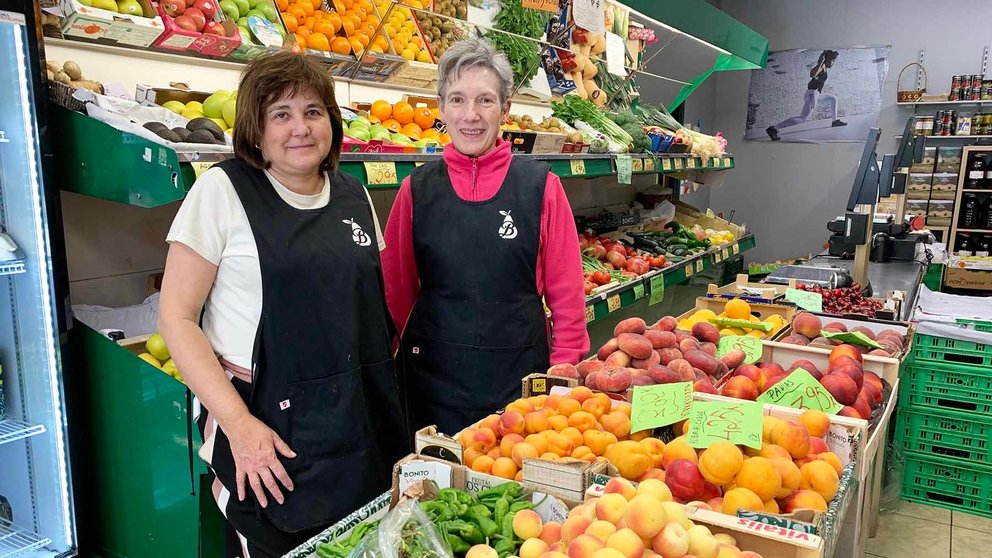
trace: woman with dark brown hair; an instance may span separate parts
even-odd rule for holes
[[[313,62],[287,51],[254,60],[245,67],[238,92],[234,140],[235,158],[216,164],[199,178],[184,201],[168,235],[170,246],[162,288],[159,327],[196,401],[193,408],[205,443],[199,453],[211,468],[215,500],[238,537],[228,556],[256,557],[280,556],[388,488],[392,463],[405,452],[405,422],[391,349],[392,325],[385,303],[379,252],[385,245],[367,192],[359,181],[337,170],[342,136],[341,116],[329,74]]]

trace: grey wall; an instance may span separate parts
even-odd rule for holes
[[[925,48],[930,93],[947,92],[952,74],[979,73],[984,45],[992,43],[992,3],[980,0],[931,1],[917,0],[874,0],[870,2],[851,0],[724,0],[712,3],[769,39],[769,50],[891,45],[888,73],[883,94],[883,108],[878,122],[883,132],[878,155],[895,151],[897,135],[913,112],[912,107],[895,107],[896,79],[902,66],[917,59],[920,48]],[[752,261],[779,259],[817,251],[828,236],[824,223],[843,212],[864,144],[841,144],[751,143],[743,141],[750,77],[750,71],[717,73],[709,80],[716,93],[711,122],[704,130],[721,129],[730,142],[729,148],[736,157],[737,165],[723,186],[714,188],[709,196],[713,211],[737,210],[736,222],[746,221],[757,237],[757,249],[747,256]],[[912,85],[908,69],[903,85]]]

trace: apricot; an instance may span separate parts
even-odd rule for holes
[[[698,457],[695,449],[690,446],[683,435],[666,444],[663,453],[663,461],[664,469],[668,469],[671,463],[679,459],[686,459],[694,463],[698,462]]]
[[[548,434],[548,451],[560,457],[564,457],[570,455],[574,451],[575,445],[572,440],[572,439],[562,433],[556,433]]]
[[[687,531],[689,544],[688,549],[689,554],[698,558],[716,558],[719,551],[719,543],[715,538],[709,528],[703,525],[695,525]]]
[[[544,431],[550,428],[549,417],[542,411],[533,411],[524,415],[525,429],[526,433],[533,434]]]
[[[563,430],[568,427],[568,421],[567,416],[561,415],[555,415],[548,418],[549,426],[555,431],[559,432]]]
[[[790,421],[783,421],[771,431],[770,439],[771,443],[778,445],[785,449],[793,458],[798,459],[804,457],[809,454],[810,444],[810,435],[806,427],[801,424]]]
[[[461,433],[460,437],[460,441],[464,447],[474,449],[484,454],[490,451],[496,446],[497,440],[496,433],[488,428],[468,428]]]
[[[474,460],[471,465],[471,469],[474,471],[486,474],[491,474],[493,465],[495,463],[495,459],[486,455],[482,455]]]
[[[568,544],[567,554],[569,558],[592,558],[596,551],[605,548],[605,543],[593,535],[583,534],[577,537]]]
[[[610,446],[605,452],[605,456],[617,469],[621,476],[627,479],[632,480],[639,477],[651,468],[653,461],[644,446],[637,442],[631,441],[622,441]]]
[[[499,446],[498,446],[490,450],[486,455],[494,460],[499,458],[502,457],[501,450]]]
[[[512,433],[522,435],[526,433],[526,425],[524,415],[517,411],[513,410],[506,410],[500,417],[499,434],[504,437]]]
[[[659,468],[663,467],[663,454],[665,446],[664,442],[656,438],[648,437],[638,442],[644,447],[652,458],[652,467]]]
[[[737,446],[728,442],[715,442],[708,447],[699,457],[698,463],[700,472],[707,481],[718,485],[722,485],[732,481],[740,470],[744,462],[744,455]]]
[[[595,520],[586,529],[585,534],[594,536],[601,541],[605,542],[613,534],[618,530],[615,524],[611,522],[603,520]]]
[[[651,479],[658,480],[664,483],[665,477],[665,473],[663,469],[657,468],[652,468],[647,471],[640,477],[637,480],[637,482],[642,483],[647,480]]]
[[[531,434],[525,438],[524,442],[535,448],[539,454],[543,454],[548,451],[549,445],[547,438],[540,434]]]
[[[826,435],[830,426],[829,416],[818,410],[806,410],[799,416],[799,422],[805,426],[811,435],[820,438]]]
[[[514,445],[524,441],[524,438],[518,434],[511,434],[504,436],[500,443],[500,451],[502,457],[512,457],[512,449]]]
[[[768,459],[777,468],[781,481],[781,487],[774,498],[784,498],[788,496],[798,489],[801,481],[801,472],[799,467],[788,457],[783,458],[779,457]]]
[[[543,528],[543,521],[539,515],[532,510],[522,510],[513,515],[512,526],[514,533],[520,539],[525,540],[539,537]]]
[[[491,414],[482,420],[477,426],[477,428],[487,428],[493,432],[498,432],[499,430],[500,415],[496,414]]]
[[[652,549],[663,558],[682,558],[688,553],[689,543],[689,535],[685,527],[677,523],[668,523],[652,540]]]
[[[614,435],[619,439],[627,437],[630,433],[630,418],[626,415],[620,412],[612,412],[602,416],[601,420],[604,430]]]
[[[524,416],[528,413],[535,411],[536,409],[535,405],[528,399],[521,398],[514,401],[505,407],[504,414],[506,410],[512,410],[517,412]]]
[[[764,502],[759,496],[749,489],[741,487],[737,487],[726,492],[723,497],[723,502],[722,513],[729,515],[735,515],[738,510],[742,509],[754,511],[764,511]]]
[[[472,546],[466,554],[466,558],[498,558],[498,554],[494,549],[487,545],[483,544]]]
[[[546,552],[539,557],[541,558],[568,558],[566,554],[560,550],[565,547],[561,542],[552,544]],[[551,550],[554,548],[556,550]]]
[[[495,476],[511,480],[514,479],[519,469],[513,460],[507,457],[500,457],[494,461],[491,467],[491,473]]]
[[[636,497],[637,491],[633,484],[628,480],[624,478],[613,477],[609,479],[604,487],[604,494],[620,494],[628,501]]]
[[[554,544],[560,541],[562,536],[562,524],[554,521],[544,522],[544,524],[539,538],[549,545]]]
[[[815,437],[811,436],[810,441],[810,454],[818,454],[830,451],[826,443],[823,438]]]
[[[829,502],[836,495],[839,484],[839,477],[837,472],[831,464],[825,461],[816,460],[805,464],[800,468],[801,474],[800,489],[807,490],[811,490],[821,495],[825,501]]]
[[[817,460],[824,461],[831,465],[835,470],[839,476],[842,473],[843,465],[839,457],[835,453],[827,451],[817,454]]]
[[[661,500],[651,495],[646,495],[635,496],[627,505],[623,519],[627,528],[639,539],[651,538],[658,534],[668,521]],[[617,549],[623,551],[623,547]],[[639,553],[643,551],[643,547]]]
[[[774,498],[781,489],[782,480],[777,467],[769,459],[761,457],[752,457],[745,460],[735,478],[735,483],[738,488],[746,488],[755,494],[763,501]]]
[[[811,490],[798,490],[784,500],[781,511],[785,513],[791,513],[799,509],[809,509],[822,512],[826,511],[828,506],[821,494]]]
[[[790,461],[793,459],[790,453],[780,446],[768,443],[764,445],[757,453],[756,456],[768,458],[783,458]]]
[[[596,551],[593,553],[592,558],[625,558],[623,553],[616,549],[607,547]]]
[[[463,451],[462,462],[470,467],[473,461],[480,456],[485,454],[473,448],[468,448]]]
[[[532,538],[524,541],[519,550],[518,553],[519,558],[540,558],[547,550],[550,544],[539,538]]]
[[[581,411],[581,402],[580,402],[572,396],[564,398],[559,402],[557,410],[558,414],[566,418],[571,416],[571,414]],[[576,392],[573,389],[573,394]]]
[[[524,459],[536,459],[540,455],[536,448],[525,442],[521,442],[514,445],[512,449],[511,456],[513,462],[517,465],[518,469],[522,468]]]
[[[568,421],[569,426],[576,429],[580,432],[584,432],[591,429],[595,428],[597,418],[590,413],[585,411],[578,411],[569,416]]]
[[[660,502],[672,501],[672,493],[666,484],[661,480],[653,478],[648,478],[640,481],[636,489],[636,496],[646,496],[654,498]]]
[[[608,537],[606,544],[608,548],[619,552],[625,558],[642,558],[645,549],[645,545],[641,537],[636,531],[629,527],[628,521],[628,527],[620,529]],[[658,506],[661,512],[660,503],[655,502]],[[661,525],[657,528],[660,532]]]

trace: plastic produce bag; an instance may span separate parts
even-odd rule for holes
[[[387,514],[380,523],[378,530],[370,533],[361,542],[350,555],[349,558],[453,558],[453,555],[441,538],[433,524],[421,509],[417,500],[406,500]]]

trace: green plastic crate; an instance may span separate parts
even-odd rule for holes
[[[955,320],[958,324],[971,325],[974,330],[981,332],[992,332],[992,322],[983,320],[967,319],[963,319],[959,318]]]
[[[941,412],[901,408],[896,421],[896,438],[905,450],[915,453],[945,457],[976,463],[992,465],[992,424],[987,418],[963,413]]]
[[[928,287],[931,291],[938,292],[942,286],[943,264],[930,264],[923,278],[922,283]]]
[[[906,452],[903,478],[902,497],[907,500],[947,509],[956,510],[992,518],[992,469],[979,466],[963,466],[954,460]]]
[[[992,367],[992,344],[976,343],[975,342],[916,333],[913,344],[912,355],[914,362],[928,362],[965,365],[979,367]]]
[[[992,370],[974,367],[949,364],[940,364],[916,361],[905,366],[901,375],[901,400],[915,410],[922,408],[970,413],[988,416],[992,416]]]

